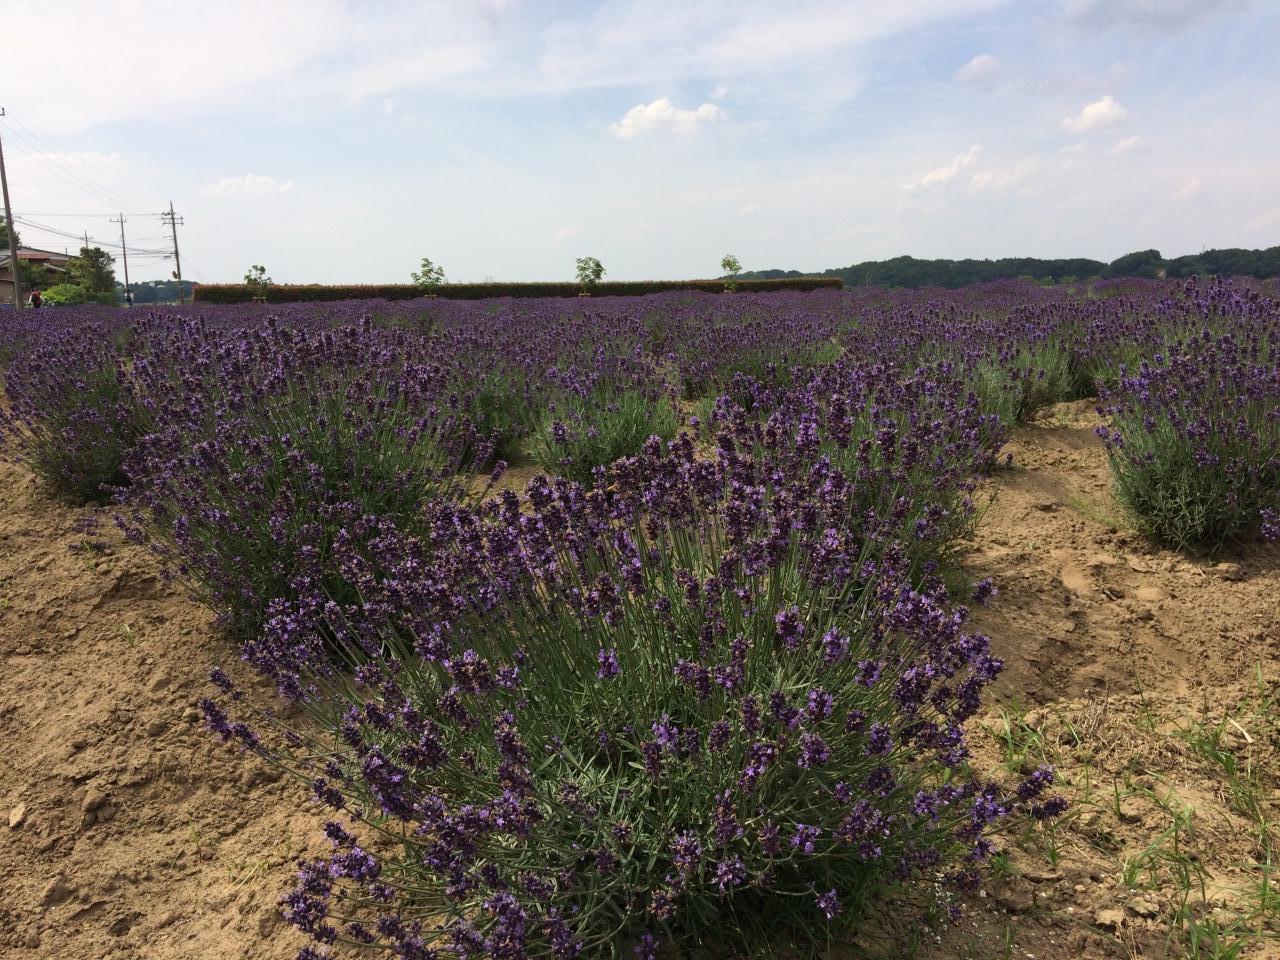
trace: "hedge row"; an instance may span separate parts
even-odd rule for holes
[[[362,299],[406,300],[421,297],[428,293],[449,299],[575,297],[586,289],[582,284],[570,282],[535,282],[531,283],[492,283],[444,284],[429,289],[410,284],[364,285],[273,285],[264,289],[267,302],[276,303]],[[626,296],[685,290],[720,293],[726,289],[725,280],[692,280],[685,281],[601,282],[589,287],[593,296]],[[842,280],[834,277],[800,277],[780,279],[738,281],[738,290],[747,292],[806,291],[822,288],[841,288]],[[245,284],[198,284],[194,290],[193,300],[207,303],[228,304],[250,302],[254,297],[254,290]]]

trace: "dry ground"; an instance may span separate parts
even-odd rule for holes
[[[234,655],[212,629],[210,615],[162,577],[159,563],[145,550],[125,544],[108,521],[96,532],[76,529],[92,512],[49,501],[27,471],[0,465],[0,818],[0,943],[0,957],[70,960],[293,957],[303,940],[279,919],[274,905],[295,855],[317,841],[319,818],[305,809],[305,793],[216,743],[200,724],[193,703],[206,693],[208,669]]]
[[[1280,797],[1280,550],[1262,547],[1205,561],[1154,549],[1126,527],[1109,494],[1105,455],[1091,432],[1097,417],[1083,403],[1061,405],[1013,439],[1014,466],[986,484],[995,497],[966,561],[973,577],[993,576],[1001,594],[972,616],[1009,666],[975,739],[979,764],[995,771],[1055,762],[1074,807],[1057,827],[1011,838],[989,895],[969,903],[967,919],[940,939],[920,930],[926,957],[1036,957],[1280,957]],[[0,844],[0,957],[62,960],[292,957],[300,941],[276,916],[275,902],[299,853],[320,848],[319,817],[299,789],[244,761],[200,730],[192,705],[204,692],[207,669],[234,654],[212,629],[208,614],[163,579],[158,561],[109,529],[83,530],[88,511],[51,502],[21,468],[0,468],[0,745]]]
[[[987,487],[995,495],[966,561],[972,575],[993,577],[1001,593],[970,617],[1008,664],[976,741],[979,766],[1010,771],[1049,762],[1057,766],[1072,809],[1053,830],[1032,831],[1009,844],[990,895],[977,903],[969,920],[930,951],[938,957],[1090,958],[1094,957],[1195,958],[1280,957],[1280,549],[1261,545],[1211,558],[1191,558],[1155,548],[1128,527],[1112,497],[1105,454],[1093,432],[1099,421],[1089,402],[1059,405],[1011,442],[1015,466],[994,476]]]

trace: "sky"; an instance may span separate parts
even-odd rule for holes
[[[7,42],[0,64],[0,126],[14,211],[25,244],[58,250],[79,247],[67,234],[118,244],[123,212],[133,280],[169,276],[168,229],[156,215],[174,203],[184,276],[199,282],[238,281],[251,264],[263,264],[276,282],[406,282],[424,255],[442,266],[451,281],[572,279],[575,257],[597,256],[612,280],[719,276],[721,256],[734,253],[746,268],[823,269],[890,257],[1113,257],[1153,246],[1169,257],[1212,248],[1280,245],[1280,0],[615,0],[599,3],[540,0],[259,0],[0,3]]]

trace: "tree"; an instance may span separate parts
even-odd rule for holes
[[[29,292],[35,290],[41,290],[50,285],[54,275],[45,265],[25,260],[19,260],[19,274],[23,290]],[[0,245],[0,253],[6,253],[8,249]]]
[[[82,247],[78,256],[72,258],[68,261],[66,270],[69,281],[84,288],[95,299],[103,295],[114,297],[115,278],[112,257],[99,247]]]
[[[722,270],[729,278],[726,283],[726,290],[734,292],[737,288],[737,282],[738,276],[741,272],[741,265],[738,259],[733,254],[727,254],[722,258],[721,265]]]
[[[446,282],[445,272],[441,266],[434,264],[428,257],[422,258],[420,271],[411,272],[411,278],[416,285],[422,287],[431,287],[438,286]]]
[[[1125,277],[1136,277],[1155,278],[1160,275],[1163,267],[1163,261],[1159,250],[1151,249],[1127,254],[1111,262],[1102,272],[1103,276],[1108,278]]]
[[[244,276],[244,284],[249,287],[253,300],[266,300],[266,289],[273,284],[272,278],[267,276],[265,267],[261,265],[252,265]]]
[[[9,225],[3,216],[0,216],[0,254],[8,254],[9,240]],[[13,232],[14,236],[14,247],[21,247],[20,237],[15,227]]]
[[[78,283],[62,283],[51,287],[44,291],[42,297],[44,304],[48,306],[69,306],[86,304],[92,299],[90,294],[84,286]]]
[[[600,261],[593,257],[583,257],[576,260],[576,267],[577,281],[586,286],[591,286],[600,282],[606,272]]]

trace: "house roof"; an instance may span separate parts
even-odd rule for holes
[[[59,266],[64,264],[72,258],[69,254],[23,246],[19,246],[17,253],[19,261],[37,262]],[[0,267],[8,267],[10,256],[7,248],[0,248]]]

